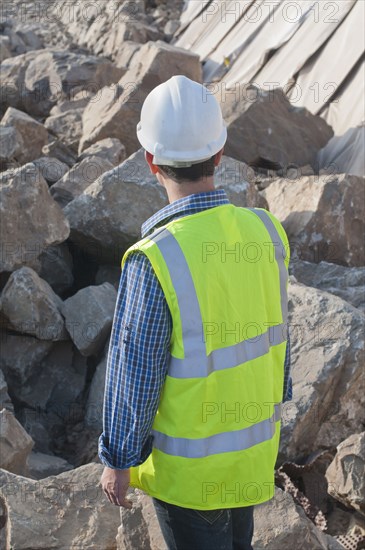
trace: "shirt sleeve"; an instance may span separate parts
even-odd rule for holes
[[[122,270],[108,354],[104,395],[103,418],[103,432],[99,438],[99,458],[104,465],[117,469],[124,469],[141,464],[147,459],[152,449],[152,440],[151,429],[158,405],[167,370],[172,324],[171,315],[161,286],[146,255],[139,251],[135,251],[128,256]]]
[[[283,402],[292,400],[292,388],[291,367],[290,348],[290,344],[289,325],[288,327],[287,344],[286,349],[286,353],[284,367],[284,379],[283,398]]]

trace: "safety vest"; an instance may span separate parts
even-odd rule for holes
[[[280,222],[264,209],[251,209],[225,204],[171,221],[134,245],[123,255],[122,266],[130,253],[137,249],[146,254],[161,285],[172,316],[172,331],[168,371],[152,427],[153,443],[152,453],[143,464],[131,468],[131,485],[161,500],[183,507],[198,509],[210,509],[239,507],[262,503],[274,496],[274,467],[278,452],[285,355],[287,340],[287,295],[289,248],[287,237]]]

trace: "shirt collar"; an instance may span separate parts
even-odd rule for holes
[[[230,202],[224,189],[217,189],[212,191],[197,193],[178,199],[159,210],[142,224],[142,239],[155,230],[156,228],[165,224],[173,217],[180,215],[196,213],[210,208],[230,203]]]

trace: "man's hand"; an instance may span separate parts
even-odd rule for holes
[[[130,480],[130,473],[129,469],[123,470],[118,470],[106,467],[105,466],[101,479],[101,485],[104,492],[112,504],[123,507],[128,509],[132,509],[132,502],[126,499],[126,495]]]

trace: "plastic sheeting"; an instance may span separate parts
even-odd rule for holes
[[[278,50],[255,77],[255,81],[261,88],[266,88],[268,83],[275,83],[275,85],[286,89],[288,84],[299,71],[311,56],[319,49],[335,30],[354,5],[356,0],[343,0],[337,4],[338,10],[335,17],[331,14],[329,9],[330,5],[328,2],[315,3],[300,27],[290,40]]]
[[[354,75],[348,81],[342,91],[326,108],[321,115],[333,129],[336,135],[341,135],[345,133],[347,129],[356,127],[365,123],[364,89],[365,75],[365,61],[363,55],[363,60]]]
[[[328,143],[325,148],[320,150],[317,158],[319,167],[328,170],[333,173],[348,173],[354,175],[363,176],[365,173],[365,158],[364,154],[365,148],[365,126],[355,128],[351,128],[342,136],[334,136]]]
[[[364,51],[363,28],[365,17],[365,2],[361,0],[356,2],[347,16],[327,43],[313,59],[305,65],[298,77],[294,88],[288,93],[291,101],[295,100],[295,105],[305,107],[316,115],[327,104],[360,58]]]

